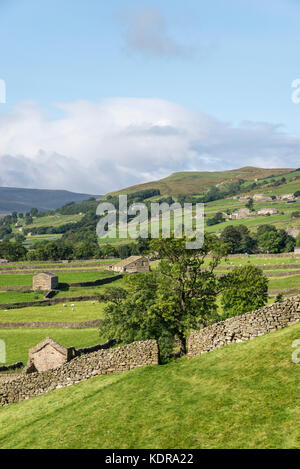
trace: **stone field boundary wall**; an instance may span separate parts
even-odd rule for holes
[[[10,365],[0,366],[0,372],[13,371],[17,369],[19,369],[23,367],[24,366],[23,362],[20,362],[20,361]]]
[[[94,328],[101,327],[103,319],[93,319],[95,320],[90,320],[78,322],[54,322],[46,321],[24,322],[0,322],[0,329],[31,329],[35,328],[42,329],[54,329],[58,328],[69,329],[75,329]]]
[[[216,323],[201,330],[192,332],[187,341],[188,353],[188,357],[192,358],[200,354],[234,343],[243,342],[248,340],[282,328],[300,322],[300,295],[286,299],[281,303],[275,303],[258,310],[250,312]]]
[[[22,401],[32,397],[46,393],[51,390],[62,388],[96,376],[115,373],[119,373],[140,367],[151,365],[157,365],[159,362],[159,354],[157,342],[154,340],[141,341],[120,347],[106,350],[101,350],[74,358],[71,361],[56,369],[38,373],[27,374],[22,374],[11,380],[3,378],[0,383],[0,406]]]

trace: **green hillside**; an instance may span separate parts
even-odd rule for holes
[[[233,182],[243,178],[246,181],[253,181],[256,179],[263,179],[272,176],[278,176],[292,171],[292,169],[265,169],[253,167],[245,167],[238,169],[218,172],[214,171],[202,171],[204,172],[192,171],[178,172],[174,173],[168,177],[160,180],[136,185],[117,191],[111,193],[106,195],[118,195],[124,193],[131,193],[137,191],[148,189],[159,189],[162,195],[177,196],[180,194],[184,195],[199,194],[213,186],[226,182]]]
[[[300,323],[247,342],[228,346],[190,360],[184,358],[162,366],[155,366],[138,369],[122,374],[99,377],[16,404],[0,408],[0,448],[187,448],[300,448],[300,411],[299,403],[300,365],[292,362],[292,342],[300,337]]]

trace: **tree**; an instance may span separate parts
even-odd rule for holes
[[[245,203],[245,207],[249,209],[251,211],[253,211],[254,202],[253,198],[250,198],[246,204]]]
[[[221,212],[217,212],[213,217],[207,219],[207,226],[210,226],[224,222],[225,220],[222,213]]]
[[[30,215],[26,215],[25,220],[25,225],[29,225],[33,223],[33,220],[31,216]]]
[[[16,233],[14,237],[15,237],[15,240],[19,243],[23,243],[26,239],[26,237],[21,233]]]
[[[276,230],[265,231],[262,235],[258,236],[258,245],[261,251],[273,254],[293,251],[295,245],[295,241],[293,237],[289,235],[283,230],[278,230],[274,229]]]
[[[224,229],[221,235],[221,240],[230,246],[230,253],[234,254],[239,253],[252,253],[256,252],[257,247],[256,240],[251,237],[249,229],[243,225],[238,225],[236,226],[230,225]]]
[[[230,317],[238,315],[261,308],[267,303],[268,297],[268,280],[261,269],[250,264],[242,267],[236,267],[225,277],[223,277],[224,288],[222,293],[221,302],[224,312],[227,317]]]
[[[267,224],[263,224],[258,227],[256,237],[258,238],[264,234],[264,233],[269,232],[276,232],[277,230],[275,226],[273,225]]]
[[[299,247],[300,247],[300,233],[299,233],[296,239],[296,246]]]
[[[121,259],[124,259],[130,256],[131,253],[130,246],[126,245],[120,245],[118,249],[118,254]]]
[[[4,258],[7,259],[12,262],[19,261],[25,259],[27,251],[25,247],[21,244],[17,242],[11,243],[13,242],[7,242],[5,241],[0,243],[0,258]]]
[[[186,239],[156,239],[151,241],[150,245],[151,251],[155,252],[161,260],[158,269],[153,272],[129,276],[127,283],[128,293],[125,299],[117,302],[110,302],[105,309],[105,320],[101,328],[108,337],[127,342],[138,340],[153,338],[158,340],[160,346],[165,352],[174,342],[176,336],[181,342],[181,353],[186,353],[186,338],[191,329],[198,327],[199,322],[206,324],[216,319],[217,315],[216,299],[220,287],[219,280],[214,272],[215,269],[227,252],[227,247],[215,236],[205,236],[205,242],[202,248],[195,250],[186,249]]]

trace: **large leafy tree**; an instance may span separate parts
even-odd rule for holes
[[[234,254],[239,253],[252,253],[256,252],[256,240],[251,237],[249,229],[244,225],[236,225],[238,226],[228,225],[223,231],[221,235],[222,241],[230,246],[230,253]]]
[[[198,327],[199,323],[206,324],[216,319],[217,315],[216,297],[220,290],[220,282],[215,273],[215,269],[227,252],[227,248],[216,236],[206,236],[204,245],[200,249],[194,250],[186,249],[186,239],[156,239],[151,241],[150,248],[161,260],[157,270],[149,274],[138,274],[127,278],[127,293],[121,290],[113,297],[110,292],[106,292],[100,299],[109,302],[105,310],[105,318],[102,330],[108,338],[114,338],[126,342],[151,338],[156,338],[159,342],[161,351],[169,348],[176,336],[180,341],[182,353],[186,353],[186,338],[190,330]]]
[[[252,311],[262,307],[268,302],[268,280],[261,269],[251,264],[241,267],[235,267],[232,272],[231,272],[223,278],[223,288],[221,302],[224,312],[227,317],[230,317],[242,314],[248,311]]]

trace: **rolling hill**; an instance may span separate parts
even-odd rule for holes
[[[88,194],[76,193],[63,190],[54,190],[32,189],[16,188],[0,187],[0,213],[10,213],[13,211],[26,212],[33,208],[36,208],[40,211],[45,211],[59,208],[70,202],[80,202],[92,196]],[[98,195],[94,197],[100,197]]]
[[[293,363],[291,356],[293,351],[292,342],[300,336],[300,324],[296,325],[261,336],[250,341],[221,348],[190,360],[183,358],[162,366],[152,366],[134,370],[121,374],[101,376],[15,404],[0,408],[0,448],[74,448],[78,449],[89,448],[123,449],[156,448],[164,449],[179,448],[191,449],[198,448],[300,448],[299,381],[299,364]]]
[[[162,195],[174,196],[175,197],[180,194],[184,195],[201,194],[211,187],[227,182],[233,182],[243,178],[246,181],[255,181],[255,179],[263,179],[272,176],[279,176],[293,171],[293,169],[264,169],[249,166],[243,168],[225,171],[216,172],[210,171],[200,172],[196,171],[176,172],[165,178],[160,180],[136,185],[117,191],[110,193],[106,195],[117,195],[125,193],[130,193],[147,189],[159,189]]]

